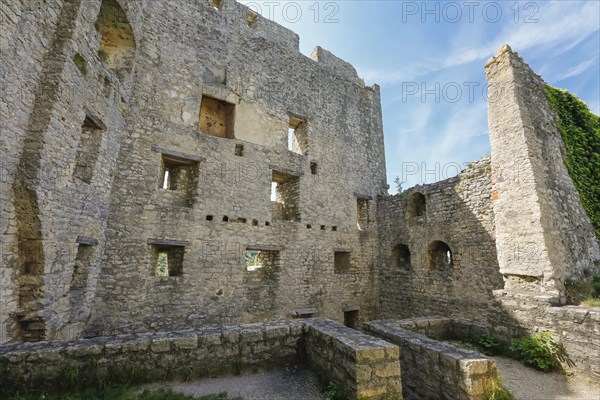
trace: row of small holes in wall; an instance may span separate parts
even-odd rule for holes
[[[242,217],[235,219],[230,220],[228,216],[223,216],[222,221],[222,222],[243,223],[243,224],[247,223],[247,219]],[[207,215],[206,218],[207,221],[214,221],[214,216],[212,215]],[[259,221],[253,218],[252,222],[252,226],[257,226],[259,225]],[[264,226],[270,226],[270,222],[266,221]]]
[[[238,218],[234,220],[230,220],[228,216],[223,216],[222,221],[225,222],[243,223],[247,223],[247,219],[245,218]],[[212,215],[207,215],[206,218],[207,221],[214,221],[214,216]],[[252,220],[252,224],[253,226],[257,226],[259,225],[259,221],[255,219]],[[326,230],[327,227],[325,225],[321,225],[319,230]],[[307,223],[306,228],[308,229],[312,229],[312,225]],[[332,226],[331,229],[333,231],[337,231],[337,226]],[[270,222],[266,221],[264,226],[270,226]]]

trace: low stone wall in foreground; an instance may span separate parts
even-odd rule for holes
[[[299,362],[307,359],[340,388],[347,391],[349,399],[374,399],[380,394],[390,395],[389,399],[401,398],[400,389],[399,351],[397,346],[348,328],[336,322],[324,319],[304,319],[218,328],[206,328],[164,333],[133,334],[63,342],[22,343],[0,346],[0,388],[63,390],[75,387],[99,386],[103,383],[137,383],[168,380],[190,380],[198,377],[237,373]]]
[[[453,324],[462,325],[451,319],[434,317],[428,318],[405,320],[388,320],[372,321],[365,323],[366,331],[399,346],[402,375],[402,389],[406,398],[441,400],[485,399],[486,392],[498,383],[498,375],[495,361],[477,352],[459,348],[412,331],[411,328],[440,337],[444,337],[452,332]],[[468,332],[470,328],[466,327],[456,329],[464,329]]]

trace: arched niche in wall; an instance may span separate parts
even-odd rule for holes
[[[441,270],[449,270],[453,268],[454,264],[452,251],[449,246],[449,245],[442,241],[434,241],[429,244],[427,248],[426,261],[426,267],[428,271]]]
[[[408,200],[407,211],[409,217],[421,217],[425,216],[426,210],[426,200],[425,195],[419,192],[415,192],[410,195]]]
[[[122,82],[130,75],[134,64],[136,45],[134,34],[126,14],[124,10],[116,0],[103,0],[100,9],[95,26],[101,36],[98,54],[99,58],[113,71]]]
[[[407,270],[407,271],[411,269],[411,257],[409,248],[407,245],[399,243],[393,247],[392,252],[391,262],[391,266],[393,270]]]

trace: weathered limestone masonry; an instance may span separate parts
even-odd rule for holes
[[[564,283],[567,276],[581,275],[584,270],[600,272],[600,252],[593,228],[581,204],[579,197],[564,163],[566,157],[564,144],[557,126],[557,116],[544,94],[545,84],[509,46],[505,46],[486,65],[486,74],[489,84],[489,123],[492,152],[493,182],[492,196],[495,220],[495,235],[500,271],[505,277],[505,289],[551,293],[559,297],[564,295]]]
[[[109,197],[124,125],[123,108],[129,94],[113,72],[99,61],[97,55],[100,37],[94,26],[100,3],[80,0],[39,2],[23,1],[2,2],[0,13],[2,20],[2,46],[0,72],[2,76],[2,132],[0,145],[2,166],[2,182],[0,230],[2,249],[0,291],[1,342],[17,338],[28,340],[64,337],[67,330],[77,336],[83,321],[88,319],[104,245],[104,231],[107,225]],[[85,157],[82,131],[93,125],[98,132],[94,139],[97,144],[91,157]],[[74,173],[89,164],[93,170],[93,178],[81,180]],[[127,8],[131,22],[140,25],[140,10]],[[75,264],[85,259],[87,264],[74,274]],[[69,285],[75,275],[82,275],[75,280],[84,284]],[[73,60],[85,60],[78,67]]]
[[[352,66],[319,47],[309,59],[298,52],[299,36],[231,0],[187,2],[92,0],[35,2],[23,1],[1,2],[1,79],[2,153],[0,307],[0,342],[78,337],[290,318],[290,309],[342,320],[345,310],[359,310],[359,320],[372,317],[377,306],[377,243],[376,198],[385,191],[385,168],[379,87],[365,87]],[[246,268],[244,257],[246,250],[261,251],[262,268]],[[157,260],[166,255],[170,276],[156,276]],[[272,202],[271,184],[278,185]]]
[[[597,379],[600,379],[600,310],[596,308],[591,308],[579,306],[552,306],[556,299],[553,294],[539,294],[535,296],[527,292],[520,292],[499,290],[494,293],[496,300],[496,312],[490,322],[496,336],[510,338],[525,333],[531,333],[541,331],[548,331],[565,346],[570,358],[576,363],[577,370]]]
[[[467,318],[490,324],[495,333],[508,338],[541,330],[550,331],[564,344],[581,371],[600,376],[600,343],[597,339],[600,327],[596,310],[583,307],[554,307],[564,302],[564,282],[567,277],[598,270],[600,266],[598,245],[593,230],[564,164],[565,150],[557,125],[557,117],[544,95],[545,83],[506,45],[485,67],[489,82],[489,118],[492,149],[491,159],[478,160],[455,178],[429,185],[417,186],[399,195],[380,198],[378,206],[380,246],[380,313],[381,318],[401,318],[438,315]]]
[[[493,359],[476,352],[456,347],[436,340],[437,339],[468,340],[478,332],[486,332],[486,328],[468,321],[435,317],[403,320],[389,320],[371,321],[366,324],[366,331],[400,346],[403,394],[409,398],[439,400],[486,399],[486,391],[498,384],[496,364]]]
[[[599,312],[584,308],[562,307],[565,278],[600,269],[600,249],[564,163],[565,152],[554,113],[544,95],[544,82],[506,45],[486,66],[492,158],[476,161],[456,177],[389,197],[387,193],[379,86],[366,87],[351,65],[318,46],[309,59],[298,52],[299,36],[231,0],[180,1],[112,0],[0,0],[0,343],[65,339],[212,327],[316,315],[358,326],[367,319],[440,315],[477,320],[508,336],[524,331],[553,330],[585,371],[600,374]],[[334,351],[312,361],[321,366],[341,360],[336,376],[372,380],[375,386],[348,385],[358,393],[381,390],[395,374],[391,353],[363,360],[373,369],[345,367],[360,360],[364,336],[332,340],[326,331],[348,336],[350,331],[322,321],[309,345],[319,349],[333,344]],[[66,352],[69,343],[40,345]]]
[[[491,310],[487,306],[493,301],[492,290],[502,288],[502,277],[499,273],[494,238],[494,217],[490,198],[491,186],[491,170],[489,158],[485,158],[473,163],[456,177],[429,185],[417,186],[398,195],[381,198],[378,208],[380,243],[380,318],[404,318],[434,315],[446,315],[486,321]],[[447,259],[436,262],[435,252],[439,252],[431,243],[442,242],[448,245],[451,256],[450,264]],[[440,255],[447,257],[446,250]],[[398,249],[405,249],[404,253]]]
[[[386,395],[386,398],[402,398],[400,371],[399,351],[398,347],[389,343],[358,332],[333,321],[322,319],[312,319],[307,321],[307,336],[305,342],[306,349],[309,361],[320,374],[324,374],[334,381],[345,383],[339,388],[346,392],[348,398],[375,398]]]
[[[338,387],[346,389],[349,399],[375,399],[381,394],[387,394],[391,398],[401,399],[399,353],[398,347],[384,341],[360,333],[333,321],[322,319],[306,319],[244,325],[233,327],[192,329],[165,333],[152,333],[132,334],[64,342],[37,343],[0,346],[0,363],[7,363],[9,376],[0,379],[16,379],[10,384],[38,385],[40,378],[47,383],[63,375],[65,366],[79,369],[79,379],[92,379],[96,381],[104,376],[118,375],[124,382],[128,379],[148,381],[178,378],[186,379],[226,372],[238,372],[299,362],[306,358],[317,365]]]

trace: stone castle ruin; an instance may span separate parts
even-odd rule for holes
[[[564,305],[566,278],[600,270],[599,242],[564,163],[565,151],[556,116],[544,94],[545,83],[506,45],[485,65],[489,88],[490,157],[475,162],[453,179],[415,187],[395,196],[388,195],[379,86],[367,87],[351,65],[318,46],[308,58],[299,52],[299,36],[232,0],[166,2],[142,0],[52,0],[44,3],[21,0],[1,3],[3,27],[0,33],[1,120],[0,279],[0,355],[22,363],[36,348],[24,342],[57,341],[67,355],[70,341],[89,343],[100,337],[147,335],[147,350],[156,353],[178,349],[196,351],[220,328],[217,348],[250,339],[242,334],[226,340],[239,324],[251,324],[271,354],[288,340],[290,347],[272,360],[286,359],[301,334],[311,360],[324,368],[341,360],[357,366],[370,346],[385,349],[367,377],[340,373],[362,397],[399,389],[399,352],[404,355],[404,327],[424,325],[444,330],[484,325],[504,336],[549,329],[565,346],[582,371],[600,377],[600,312],[596,309]],[[351,349],[342,357],[322,356],[334,339]],[[197,329],[195,334],[156,339],[158,332],[178,332]],[[110,342],[94,342],[104,355]]]

